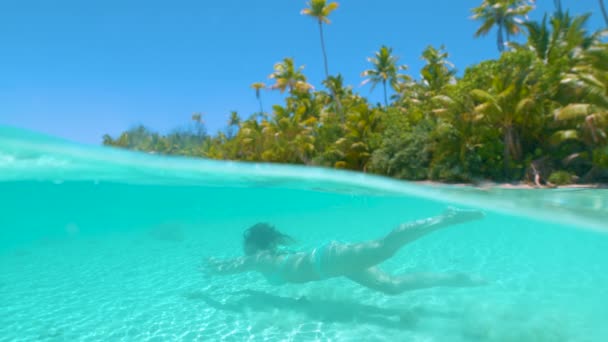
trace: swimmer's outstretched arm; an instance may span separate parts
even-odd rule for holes
[[[271,263],[268,256],[257,255],[255,256],[247,256],[230,259],[224,259],[210,258],[205,261],[201,267],[204,272],[220,275],[225,275],[241,273],[253,271],[267,272],[271,267]]]
[[[238,257],[240,258],[228,259],[222,259],[210,258],[205,261],[202,266],[202,270],[210,273],[220,275],[224,275],[240,273],[246,272],[254,270],[254,262],[251,257]]]

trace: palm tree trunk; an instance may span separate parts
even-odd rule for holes
[[[505,178],[509,181],[511,175],[510,164],[513,159],[517,161],[521,160],[522,151],[521,146],[519,135],[517,130],[511,124],[507,124],[503,129],[504,157],[504,162]]]
[[[328,67],[327,57],[325,48],[323,30],[323,25],[321,20],[319,20],[319,24],[320,36],[322,52],[324,60],[325,77],[327,78],[329,76]]]
[[[264,113],[262,101],[261,97],[258,97],[259,102],[260,106],[260,115],[263,115]]]
[[[388,108],[387,93],[386,84],[386,80],[383,80],[384,95],[385,107]]]
[[[599,0],[600,7],[605,21],[606,23],[607,28],[608,26],[608,14],[605,6],[603,0]]]
[[[264,112],[262,102],[260,91],[259,89],[256,89],[256,98],[258,99],[260,107],[260,115],[263,115]]]
[[[321,20],[318,21],[319,24],[320,38],[323,57],[324,63],[325,78],[327,79],[329,77],[328,66],[327,56],[325,48],[324,39],[323,28],[323,24]],[[342,107],[340,99],[337,96],[336,92],[330,86],[330,91],[333,97],[336,102],[337,107],[337,111],[340,116],[342,116],[342,120],[344,120],[342,113]]]
[[[503,137],[503,146],[504,144],[503,153],[503,159],[504,175],[506,181],[510,180],[510,144],[509,140],[510,136],[510,129],[507,127],[504,128]]]
[[[504,50],[504,40],[503,27],[503,23],[501,19],[498,23],[497,38],[497,46],[500,53],[501,51],[501,54]]]

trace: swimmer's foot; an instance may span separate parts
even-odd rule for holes
[[[452,207],[448,207],[442,215],[443,223],[450,224],[457,224],[477,220],[484,218],[485,214],[481,210],[471,209],[460,209]]]

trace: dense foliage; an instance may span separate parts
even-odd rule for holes
[[[254,83],[253,87],[261,109],[244,120],[234,111],[225,130],[213,135],[206,134],[200,115],[193,115],[193,125],[162,136],[143,127],[135,127],[115,138],[105,135],[103,144],[164,154],[175,154],[219,159],[315,165],[371,172],[404,179],[454,181],[494,180],[499,181],[525,180],[540,183],[550,180],[557,183],[608,181],[608,45],[602,38],[603,32],[589,32],[584,28],[589,16],[572,16],[560,9],[540,22],[525,21],[525,14],[532,9],[531,2],[519,0],[485,0],[473,13],[473,18],[482,21],[477,34],[485,34],[493,26],[498,26],[499,58],[470,66],[458,78],[444,47],[429,47],[421,54],[426,63],[420,72],[421,78],[415,81],[405,73],[405,66],[399,65],[390,47],[382,46],[370,60],[370,69],[363,72],[364,81],[382,85],[385,103],[373,104],[344,84],[341,75],[328,75],[323,83],[326,90],[317,90],[308,83],[302,69],[289,57],[276,64],[269,78],[274,84]],[[318,19],[319,28],[328,23],[327,17],[338,5],[315,0],[302,13]],[[261,101],[263,89],[276,90],[286,93],[285,103],[273,105],[270,112],[265,112]],[[509,42],[509,36],[518,33],[525,34],[525,43]],[[324,65],[327,72],[327,58],[322,40]]]

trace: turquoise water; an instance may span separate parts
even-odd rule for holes
[[[254,341],[608,341],[608,234],[608,195],[605,190],[500,190],[418,185],[371,176],[320,169],[218,162],[171,158],[80,145],[0,126],[0,341],[74,341],[78,340],[131,341],[199,340]],[[471,288],[435,288],[388,296],[364,288],[343,278],[298,285],[272,286],[256,273],[209,278],[197,270],[203,258],[240,256],[240,240],[244,229],[259,221],[270,222],[298,240],[297,249],[309,250],[328,240],[357,241],[379,237],[402,222],[437,215],[449,205],[482,208],[487,214],[486,219],[436,232],[405,247],[381,268],[393,273],[420,272],[464,272],[481,275],[491,282],[487,286]]]

